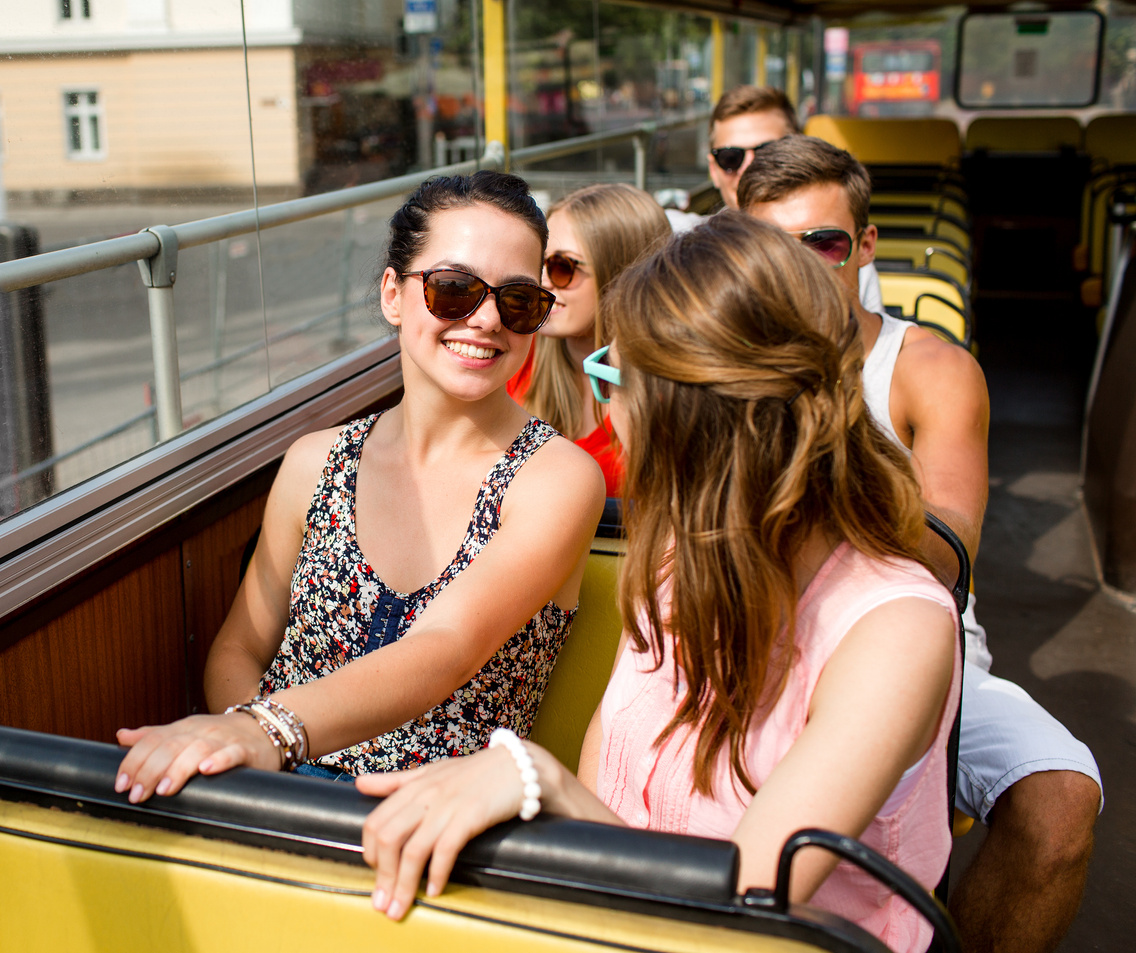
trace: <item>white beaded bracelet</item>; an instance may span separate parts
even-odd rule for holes
[[[515,761],[523,786],[523,798],[519,814],[521,820],[528,821],[534,818],[541,810],[541,799],[542,792],[537,771],[532,758],[517,734],[508,729],[498,727],[491,734],[488,747],[504,746]]]

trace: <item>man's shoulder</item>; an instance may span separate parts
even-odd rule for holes
[[[907,329],[896,363],[893,388],[898,387],[913,400],[988,401],[984,374],[977,361],[968,349],[947,341],[925,328],[915,325]]]

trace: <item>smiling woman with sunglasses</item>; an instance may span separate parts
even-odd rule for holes
[[[367,771],[392,770],[482,749],[498,727],[527,736],[556,657],[573,620],[584,565],[603,503],[603,480],[594,460],[513,402],[505,386],[524,360],[533,335],[546,319],[555,297],[539,285],[547,229],[523,179],[486,170],[467,177],[437,178],[424,183],[393,217],[386,265],[377,284],[382,316],[399,331],[404,392],[401,403],[383,413],[301,438],[288,450],[272,488],[256,549],[228,617],[208,656],[205,688],[212,715],[196,715],[170,725],[120,731],[119,742],[130,747],[115,786],[132,801],[176,793],[193,773],[213,774],[241,764],[347,781]]]
[[[550,207],[548,254],[544,263],[544,285],[555,298],[548,321],[541,327],[527,361],[510,384],[510,391],[529,411],[557,428],[594,456],[604,472],[608,496],[616,496],[620,493],[621,471],[618,446],[598,404],[593,400],[582,369],[583,358],[605,341],[603,328],[597,321],[598,304],[603,291],[616,275],[652,246],[668,238],[671,231],[665,213],[649,194],[624,183],[592,185],[568,194]]]
[[[615,341],[585,362],[626,448],[627,555],[618,586],[624,629],[610,683],[584,740],[578,779],[536,744],[504,742],[500,748],[418,770],[358,779],[361,791],[386,797],[364,824],[364,859],[377,869],[374,905],[396,918],[408,909],[428,855],[427,896],[441,891],[462,843],[495,822],[538,812],[735,841],[741,847],[737,891],[773,886],[780,848],[797,829],[819,827],[864,840],[932,890],[949,857],[945,750],[958,699],[961,666],[954,599],[918,559],[923,520],[919,490],[908,459],[871,424],[863,399],[860,371],[862,348],[833,269],[780,230],[729,210],[676,239],[617,278],[602,305]],[[922,953],[932,938],[928,924],[857,870],[817,851],[795,866],[790,895],[853,920],[895,950]]]

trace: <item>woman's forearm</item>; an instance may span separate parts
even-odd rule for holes
[[[204,674],[204,689],[207,706],[210,713],[220,713],[230,706],[248,701],[258,693],[260,679],[266,669],[261,661],[237,643],[216,643],[207,658]]]
[[[626,826],[624,821],[612,811],[579,781],[577,777],[558,761],[549,751],[530,742],[527,747],[534,761],[542,791],[542,811],[572,818]]]

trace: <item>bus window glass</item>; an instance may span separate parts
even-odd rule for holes
[[[510,147],[515,150],[585,134],[611,131],[646,120],[671,120],[701,117],[710,109],[711,18],[673,10],[581,0],[513,0],[508,6],[509,42]],[[550,200],[601,175],[633,167],[633,145],[628,142],[553,160],[525,163],[520,170],[544,199]],[[648,189],[687,188],[705,180],[705,135],[702,123],[655,136],[647,158]],[[739,60],[746,55],[740,40],[725,44]]]
[[[236,0],[204,0],[191,4],[111,4],[81,30],[64,30],[42,4],[13,7],[0,40],[0,85],[5,140],[0,197],[0,260],[79,246],[158,225],[188,223],[471,157],[478,151],[470,5],[439,4],[435,22],[403,25],[401,7],[375,0],[354,4],[252,5],[244,16]],[[176,334],[153,332],[151,299],[134,263],[116,265],[0,298],[0,522],[152,450],[164,441],[265,396],[281,384],[394,333],[376,315],[369,296],[375,265],[385,251],[387,217],[399,201],[392,201],[178,248],[168,306]]]
[[[1033,107],[1073,108],[1091,105],[1096,99],[1100,45],[1103,20],[1094,10],[1008,13],[976,13],[964,17],[960,33],[960,61],[957,94],[958,103],[965,109]]]

